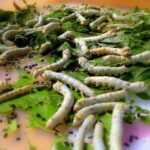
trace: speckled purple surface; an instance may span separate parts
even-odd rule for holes
[[[132,124],[124,124],[124,129],[123,146],[123,150],[150,150],[150,126],[149,124],[145,124],[141,122],[137,121],[136,121]]]

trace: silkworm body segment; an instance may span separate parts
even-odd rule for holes
[[[53,129],[59,124],[63,123],[68,116],[69,113],[73,105],[74,101],[74,99],[71,92],[68,87],[60,82],[58,82],[53,85],[54,90],[58,91],[60,93],[64,96],[64,99],[60,107],[57,111],[47,122],[46,126],[47,128],[52,130]]]

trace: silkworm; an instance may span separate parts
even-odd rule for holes
[[[76,44],[80,46],[82,51],[85,56],[88,56],[89,54],[89,49],[86,42],[83,40],[79,38],[75,38],[74,41]]]
[[[0,94],[4,92],[6,90],[10,89],[11,86],[10,85],[7,81],[1,81],[0,84]]]
[[[88,106],[81,109],[77,112],[74,118],[73,122],[73,126],[79,126],[88,115],[93,114],[100,114],[108,111],[112,111],[115,105],[119,103],[117,102],[108,102],[106,103],[101,103]]]
[[[84,148],[84,142],[86,133],[90,130],[95,123],[96,122],[96,118],[92,115],[88,115],[90,116],[87,116],[79,129],[75,138],[73,150],[83,150]]]
[[[117,30],[126,29],[124,28],[129,28],[131,27],[127,24],[110,24],[106,27],[111,28],[116,28]]]
[[[90,52],[92,55],[98,55],[96,56],[103,55],[117,55],[121,56],[128,57],[131,55],[131,51],[130,48],[126,47],[122,48],[115,48],[105,47],[101,47],[99,48],[91,49]]]
[[[95,29],[103,22],[107,20],[107,16],[102,16],[92,22],[90,24],[91,29]]]
[[[112,122],[110,134],[110,150],[122,150],[122,142],[123,126],[123,117],[125,112],[128,111],[129,111],[129,106],[124,104],[117,104],[114,108],[112,116]]]
[[[73,13],[70,15],[62,18],[61,21],[62,23],[72,19],[76,18],[76,13]]]
[[[79,13],[76,13],[76,16],[80,22],[81,25],[87,25],[87,23],[88,23],[86,18]]]
[[[139,12],[138,13],[134,13],[123,16],[124,15],[119,15],[115,13],[112,14],[112,17],[117,20],[124,20],[128,19],[132,17],[133,19],[138,16],[148,15],[146,14],[148,13]]]
[[[60,22],[59,18],[55,18],[49,17],[50,18],[46,18],[46,23],[55,22]]]
[[[0,96],[0,103],[4,102],[19,96],[24,94],[27,93],[31,92],[33,89],[33,85],[28,85],[24,86],[20,88],[13,90],[9,92],[5,93],[1,95]]]
[[[116,89],[126,89],[126,90],[134,93],[138,93],[147,91],[147,87],[148,88],[146,84],[145,83],[141,81],[140,83],[140,81],[132,83],[122,80],[118,78],[105,76],[96,76],[98,77],[94,76],[96,77],[87,77],[84,82],[85,84],[90,85],[94,85],[98,86],[102,85],[106,85],[110,87],[112,87]]]
[[[74,99],[72,94],[70,90],[67,86],[60,82],[58,82],[53,85],[53,89],[57,91],[64,96],[64,99],[60,107],[57,111],[47,122],[46,127],[51,130],[52,130],[58,125],[64,122],[66,118],[67,118],[70,111],[74,103]]]
[[[115,13],[113,13],[112,16],[114,19],[119,20],[123,20],[128,18],[128,16],[125,16],[119,15]]]
[[[37,22],[38,24],[38,18],[34,18],[34,19],[27,21],[26,26],[29,27],[33,27]]]
[[[70,59],[71,55],[69,50],[67,49],[63,51],[63,58],[56,62],[52,64],[44,66],[45,67],[40,68],[33,73],[33,76],[37,77],[37,76],[42,74],[45,70],[51,70],[56,71],[62,69],[65,63]]]
[[[19,29],[19,26],[14,24],[10,24],[6,26],[5,30],[14,30]]]
[[[41,14],[38,18],[38,22],[34,25],[35,28],[40,26],[44,25],[44,24],[46,21],[44,16],[42,15]]]
[[[75,34],[71,31],[67,31],[65,32],[58,37],[59,40],[71,40],[75,38]]]
[[[82,98],[78,100],[74,106],[74,111],[78,111],[78,110],[83,108],[84,107],[91,105],[98,104],[96,103],[109,102],[118,101],[120,99],[124,98],[128,96],[128,92],[125,90],[120,90],[118,91],[110,92],[98,95],[93,97],[87,98]]]
[[[95,126],[93,137],[93,144],[94,150],[106,150],[105,145],[103,139],[103,126],[101,122],[97,122]]]
[[[98,42],[104,39],[114,37],[116,34],[117,33],[113,30],[109,31],[108,31],[105,33],[97,36],[85,37],[79,39],[81,39],[88,43],[89,42]]]
[[[122,74],[126,72],[127,72],[127,68],[124,66],[117,67],[101,66],[96,66],[90,65],[90,64],[86,58],[84,57],[80,57],[78,60],[79,63],[82,68],[87,71],[91,74],[100,75],[115,75]]]
[[[14,25],[8,24],[10,25],[7,25],[4,29],[0,30],[0,35],[1,35],[8,30],[15,30],[19,29],[19,26],[18,25]]]
[[[4,63],[8,61],[6,60],[13,58],[11,57],[16,57],[18,55],[25,54],[31,51],[33,49],[31,48],[27,46],[28,47],[20,48],[15,48],[7,50],[0,55],[0,63]]]
[[[52,43],[49,41],[41,45],[39,52],[41,54],[45,54],[48,50],[52,48]]]
[[[147,51],[143,52],[139,54],[133,55],[129,58],[127,58],[123,56],[108,55],[103,57],[103,60],[108,61],[111,63],[122,63],[122,62],[126,64],[135,64],[141,62],[148,62],[150,59],[150,51]]]
[[[107,24],[108,23],[104,22],[102,23],[99,25],[98,25],[97,29],[98,31],[103,29]]]
[[[93,16],[100,16],[100,11],[99,10],[89,9],[88,10],[80,11],[80,13],[84,16],[90,17]]]
[[[9,46],[13,46],[14,44],[14,42],[10,41],[9,38],[12,38],[16,35],[25,33],[24,32],[24,30],[20,29],[18,30],[9,30],[3,33],[2,38],[2,42],[7,45]]]
[[[118,63],[127,62],[129,59],[127,57],[114,55],[107,55],[102,58],[102,59],[107,62],[114,63]],[[131,57],[132,57],[132,56],[131,55]]]
[[[12,49],[16,47],[14,46],[9,47],[11,46],[7,47],[0,47],[0,54],[1,54],[6,51],[10,49]]]
[[[58,80],[67,84],[73,87],[78,90],[83,94],[88,97],[94,96],[95,95],[93,90],[88,87],[78,80],[70,76],[63,73],[58,73],[50,70],[46,70],[42,75],[44,78],[54,80]]]
[[[150,61],[150,51],[146,51],[144,52],[143,52],[139,54],[131,56],[131,59],[128,61],[126,62],[130,64],[131,63],[135,64],[139,62],[145,62]]]
[[[60,28],[60,24],[57,22],[52,22],[48,24],[41,28],[44,29],[41,31],[45,34],[47,34],[51,32],[52,31],[61,29]]]

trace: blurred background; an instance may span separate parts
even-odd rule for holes
[[[38,7],[40,7],[44,5],[50,4],[50,5],[67,4],[84,4],[82,3],[86,4],[88,3],[88,4],[104,6],[113,7],[130,8],[132,8],[138,6],[140,8],[150,8],[150,0],[25,0],[26,1],[30,4],[32,3],[32,4],[36,2]],[[0,0],[0,8],[6,9],[9,10],[14,10],[13,6],[13,2],[14,0]],[[24,0],[16,0],[14,1],[18,4],[23,5],[23,2]]]

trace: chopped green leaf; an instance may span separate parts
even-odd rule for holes
[[[15,119],[13,120],[12,120],[8,123],[8,127],[5,129],[3,130],[8,134],[15,132],[17,129],[17,123]]]

